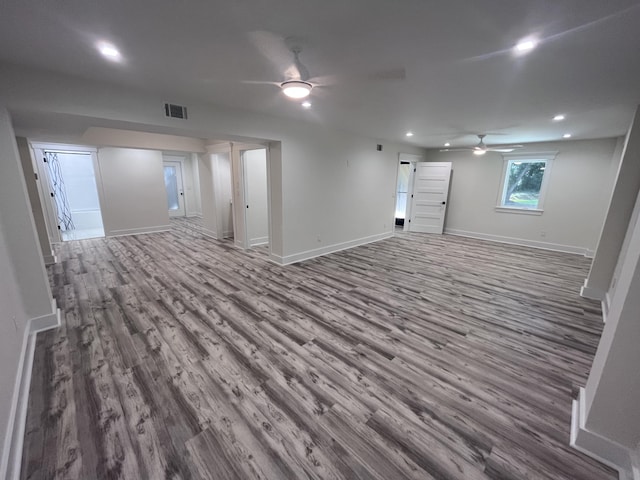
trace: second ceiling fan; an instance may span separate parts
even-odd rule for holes
[[[523,148],[523,145],[496,145],[490,146],[484,143],[484,139],[486,136],[486,134],[478,134],[477,136],[479,140],[478,144],[472,147],[450,148],[442,149],[443,152],[448,151],[472,151],[476,155],[483,155],[489,152],[493,152],[508,153],[512,152],[517,149]]]

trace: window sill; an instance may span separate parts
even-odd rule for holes
[[[530,215],[542,215],[544,210],[540,209],[528,209],[524,208],[510,207],[496,206],[495,208],[496,212],[503,213],[510,213]]]

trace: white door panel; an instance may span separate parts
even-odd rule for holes
[[[166,160],[163,162],[164,172],[165,188],[166,188],[169,216],[173,217],[180,216],[185,216],[184,194],[182,176],[182,162],[178,161],[170,161]]]
[[[411,213],[409,230],[413,232],[434,233],[442,234],[446,210],[446,205],[451,174],[451,162],[418,162],[415,167]]]
[[[243,151],[241,154],[243,162],[245,185],[245,199],[247,204],[246,213],[246,231],[249,247],[255,246],[268,243],[268,205],[267,182],[267,154],[266,149],[249,150]]]

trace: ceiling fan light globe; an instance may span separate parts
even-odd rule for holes
[[[312,85],[307,82],[294,80],[290,81],[284,82],[281,85],[282,90],[285,95],[291,98],[298,99],[306,98],[310,93],[312,89]]]
[[[473,154],[478,156],[485,155],[487,151],[483,149],[482,149],[477,148],[473,150]]]

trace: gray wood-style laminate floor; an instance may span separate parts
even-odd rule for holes
[[[597,480],[618,478],[614,472],[568,447],[572,400],[577,387],[585,383],[602,328],[599,305],[580,298],[578,292],[590,263],[583,257],[450,236],[408,234],[286,267],[268,262],[265,248],[247,252],[201,235],[195,222],[175,219],[172,232],[68,242],[56,248],[60,262],[49,270],[53,292],[64,315],[62,328],[38,335],[30,394],[22,469],[24,479],[364,479],[510,479]]]

